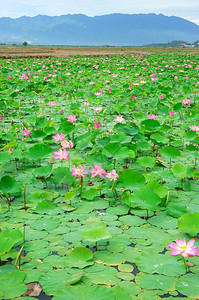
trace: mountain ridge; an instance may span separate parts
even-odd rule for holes
[[[83,14],[69,14],[57,16],[38,15],[34,17],[24,16],[15,19],[8,17],[4,17],[0,18],[0,43],[22,43],[24,40],[33,45],[86,45],[97,46],[101,45],[132,46],[141,46],[145,44],[160,43],[166,43],[175,40],[185,40],[191,43],[199,39],[199,26],[192,22],[182,18],[173,16],[168,17],[162,14],[158,14],[153,13],[147,14],[125,14],[116,13],[99,16],[90,17]]]

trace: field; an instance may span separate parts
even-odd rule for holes
[[[199,202],[198,197],[199,187],[198,154],[199,140],[199,50],[188,49],[100,48],[7,47],[1,46],[0,51],[0,201],[0,299],[51,299],[92,300],[171,299],[199,299]]]

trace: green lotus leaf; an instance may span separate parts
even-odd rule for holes
[[[102,153],[103,154],[107,157],[111,158],[115,158],[117,153],[118,153],[121,147],[120,146],[118,143],[110,143],[108,144],[103,148]]]
[[[65,283],[67,285],[72,285],[77,283],[81,280],[83,273],[79,272],[81,273],[78,273],[71,275],[71,277],[66,280]]]
[[[168,276],[179,276],[185,272],[185,270],[183,262],[175,259],[173,257],[158,253],[158,254],[154,253],[151,251],[147,251],[145,252],[140,254],[136,259],[136,264],[138,268],[141,272],[152,274],[160,274]]]
[[[135,191],[134,193],[130,195],[130,199],[131,207],[135,207],[139,206],[140,208],[149,210],[150,211],[155,211],[160,203],[161,203],[161,199],[153,190],[146,186],[141,188],[140,189]]]
[[[22,191],[22,183],[19,182],[12,178],[13,177],[7,176],[5,176],[1,178],[0,185],[0,189],[3,193],[8,194],[14,194],[18,193]]]
[[[183,232],[189,233],[192,236],[194,236],[198,234],[199,230],[199,213],[197,212],[192,214],[188,213],[183,215],[178,219],[178,228]]]
[[[108,251],[97,251],[99,252],[95,252],[94,256],[94,260],[99,263],[102,263],[106,265],[115,266],[125,262],[126,260],[124,254],[120,253],[111,253]]]
[[[45,216],[39,220],[36,220],[38,221],[34,223],[29,226],[33,229],[38,230],[45,230],[50,232],[52,230],[58,227],[61,222],[60,220],[54,217]]]
[[[113,130],[115,131],[119,131],[117,132],[122,133],[130,135],[135,135],[139,132],[139,128],[135,123],[131,123],[130,126],[128,126],[117,123],[114,127]]]
[[[140,287],[144,289],[151,290],[155,289],[159,290],[163,290],[166,294],[166,292],[174,291],[176,287],[177,278],[175,277],[170,277],[162,275],[157,274],[153,274],[153,275],[141,272],[136,276],[135,280],[136,284]]]
[[[153,140],[155,140],[157,142],[165,144],[168,144],[169,140],[164,134],[160,132],[156,132],[156,133],[151,134],[150,138]]]
[[[63,184],[61,183],[67,184],[71,184],[75,179],[73,175],[72,177],[72,174],[69,168],[65,167],[58,167],[54,169],[53,170],[51,173],[51,177],[52,175],[53,181],[57,184]]]
[[[40,177],[44,176],[47,177],[49,175],[52,168],[52,166],[53,165],[49,164],[48,165],[34,169],[33,174],[35,174],[35,175]]]
[[[197,299],[199,299],[199,274],[187,274],[185,275],[180,277],[177,282],[176,284],[176,288],[181,294],[186,296],[190,298]]]
[[[153,130],[157,128],[160,128],[160,124],[159,121],[152,119],[147,119],[149,120],[145,120],[141,122],[141,125],[144,125],[147,130]]]
[[[57,208],[57,205],[48,200],[44,200],[40,202],[39,203],[36,208],[36,211],[42,213],[49,213],[53,210],[57,210],[58,206]]]
[[[2,151],[0,153],[0,164],[4,164],[10,161],[11,159],[10,154],[8,152]]]
[[[51,153],[52,153],[52,150],[50,146],[45,144],[37,144],[29,148],[29,153],[28,151],[27,157],[32,160],[37,160],[45,158],[45,157]]]
[[[14,247],[19,246],[22,242],[23,244],[23,235],[21,231],[17,228],[15,229],[11,229],[13,230],[8,229],[3,231],[3,232],[0,233],[0,238],[3,237],[7,237],[11,238],[14,242],[13,248]]]
[[[3,234],[0,234],[0,256],[1,256],[10,251],[14,244],[14,240],[11,238],[9,237],[5,237],[1,235]]]
[[[182,215],[186,213],[187,207],[188,206],[179,203],[169,202],[170,203],[166,206],[166,210],[167,214],[177,218],[181,217]]]
[[[127,169],[129,170],[124,170],[122,173],[121,172],[119,177],[122,184],[127,188],[134,189],[138,189],[145,184],[145,179],[143,175],[131,169]]]
[[[84,231],[82,232],[83,240],[86,240],[92,242],[96,242],[102,240],[111,238],[111,236],[107,229],[104,227],[95,227],[97,228],[92,228],[86,231]]]
[[[70,267],[79,268],[81,269],[94,264],[93,259],[93,254],[91,250],[85,247],[76,247],[76,248],[72,250],[69,257],[66,262],[67,266]]]
[[[20,296],[26,292],[27,288],[23,281],[25,276],[23,272],[18,270],[17,268],[11,265],[5,265],[0,267],[0,282],[1,282],[0,286],[0,290],[3,295],[3,299],[13,299],[16,297]]]
[[[86,300],[90,299],[101,300],[114,300],[115,298],[111,290],[103,286],[96,285],[92,286],[82,286],[78,285],[80,286],[69,286],[64,288],[57,292],[53,298],[53,300],[61,300],[65,299],[76,300]]]
[[[148,184],[147,182],[147,186],[157,194],[160,198],[164,198],[167,194],[168,193],[168,189],[163,185],[154,180],[152,182],[151,180]]]
[[[168,146],[164,147],[161,151],[160,149],[160,154],[163,156],[170,158],[175,158],[180,156],[180,151],[176,148],[171,146]]]
[[[70,278],[71,275],[64,269],[58,269],[45,273],[40,277],[39,281],[42,286],[44,292],[48,295],[52,295],[56,294],[59,290],[64,288],[65,286],[66,281]]]
[[[156,158],[152,157],[145,156],[143,157],[139,157],[136,162],[137,162],[137,164],[143,168],[148,168],[146,167],[152,168],[154,167],[156,162]]]
[[[181,163],[177,163],[172,167],[172,171],[175,177],[181,178],[185,178],[187,175],[187,166],[185,165],[179,164]]]

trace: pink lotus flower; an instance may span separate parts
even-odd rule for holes
[[[67,115],[67,120],[68,118],[67,122],[70,122],[74,125],[77,120],[76,115],[69,115],[68,117]]]
[[[152,115],[148,115],[148,119],[152,119],[157,120],[157,118],[158,116],[154,114],[150,114]]]
[[[60,141],[60,142],[64,140],[65,136],[65,134],[60,133],[62,134],[60,134],[58,133],[54,136],[52,136],[54,140],[54,142]]]
[[[94,108],[94,111],[100,112],[103,108],[104,107],[98,107]]]
[[[89,82],[89,85],[94,85],[94,82]]]
[[[10,153],[8,154],[13,154],[13,149],[10,147],[8,151]]]
[[[118,123],[121,123],[126,120],[123,118],[123,115],[120,115],[116,117],[113,121],[114,121]]]
[[[99,165],[94,164],[95,166],[96,167],[88,170],[91,172],[91,177],[99,176],[100,177],[105,177],[102,175],[106,173],[106,171],[100,166],[102,165],[97,166]]]
[[[53,157],[53,159],[57,159],[61,161],[64,160],[69,161],[68,153],[69,155],[70,151],[68,151],[64,150],[66,149],[62,150],[61,147],[57,152],[53,152],[53,154],[55,154]]]
[[[85,101],[84,104],[85,107],[87,107],[91,104],[90,103]]]
[[[99,121],[98,123],[94,123],[94,128],[97,129],[100,127],[101,123]]]
[[[171,117],[174,116],[174,112],[169,112],[169,116]]]
[[[71,140],[67,141],[66,140],[62,140],[61,142],[61,146],[65,149],[66,148],[72,148],[73,146],[73,142]]]
[[[193,125],[195,126],[189,126],[189,127],[191,131],[195,131],[198,132],[199,130],[199,126]]]
[[[161,94],[159,97],[160,101],[161,100],[164,98]]]
[[[30,132],[32,131],[28,130],[23,130],[22,137],[24,137],[28,138],[30,136]]]
[[[192,101],[188,99],[182,99],[182,104],[187,106],[192,104]]]
[[[4,117],[0,116],[0,120],[3,120],[3,118]]]
[[[109,181],[113,181],[111,180],[116,181],[119,176],[114,169],[110,172],[105,174],[105,177],[109,178]]]
[[[51,107],[55,107],[56,105],[56,103],[52,101],[53,102],[48,103],[48,106]]]
[[[184,237],[184,240],[178,239],[175,238],[176,244],[172,243],[169,243],[168,245],[170,250],[172,250],[170,254],[171,256],[175,256],[182,255],[184,257],[190,257],[195,256],[199,254],[199,249],[196,249],[199,247],[193,247],[195,240],[196,239],[191,239],[186,245],[186,241]]]
[[[73,167],[72,168],[72,175],[75,176],[77,177],[75,178],[85,177],[86,174],[88,174],[88,172],[84,170],[84,166],[79,166],[78,164],[77,168]]]
[[[63,114],[64,114],[64,110],[60,110],[60,113]]]

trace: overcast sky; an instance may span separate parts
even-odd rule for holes
[[[135,0],[0,0],[0,17],[10,17],[15,18],[26,15],[27,16],[35,16],[39,14],[45,15],[56,16],[67,14],[73,14],[82,13],[91,16],[115,13],[126,13],[130,14],[145,13],[154,13],[158,14],[161,13],[168,16],[178,16],[189,20],[198,24],[199,26],[199,0],[143,0],[139,1]]]

